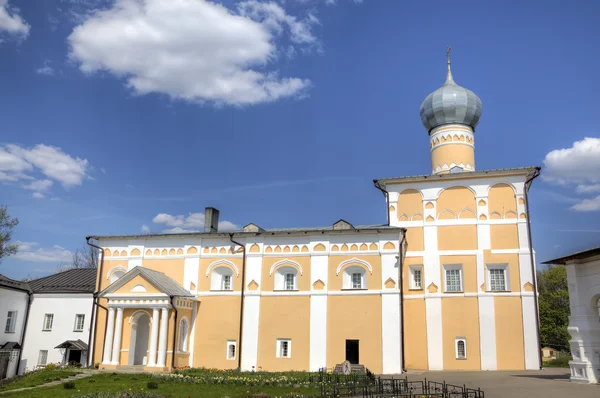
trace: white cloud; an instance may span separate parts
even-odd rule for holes
[[[162,231],[164,233],[174,233],[195,232],[199,232],[203,230],[205,217],[204,213],[190,213],[186,216],[182,215],[172,215],[164,213],[160,213],[151,221],[156,224],[161,224],[166,227],[170,227],[172,228],[167,228]],[[239,229],[239,226],[229,221],[220,221],[218,225],[219,231],[227,231]]]
[[[146,225],[142,225],[141,229],[142,233],[146,234],[151,232],[150,228]]]
[[[56,73],[54,69],[51,65],[51,61],[47,60],[44,61],[44,66],[39,68],[35,69],[36,73],[39,74],[50,76],[54,76]]]
[[[44,192],[51,188],[53,184],[53,181],[49,180],[45,179],[47,180],[35,180],[28,184],[23,186],[25,189],[30,190],[41,192]]]
[[[571,148],[566,148],[554,150],[548,153],[543,161],[545,168],[542,177],[544,180],[561,184],[576,184],[595,183],[600,182],[600,148],[600,138],[593,138],[587,137],[580,141],[576,141]]]
[[[37,199],[41,199],[45,198],[45,195],[39,192],[34,192],[32,195],[33,198]]]
[[[18,38],[25,39],[28,35],[31,27],[22,19],[17,8],[12,7],[8,4],[8,0],[0,0],[0,33],[5,33],[9,35],[13,35]]]
[[[583,193],[600,192],[600,184],[596,184],[586,185],[582,184],[577,186],[576,191],[579,193]]]
[[[55,245],[50,248],[38,248],[39,244],[36,242],[26,242],[16,241],[15,243],[19,245],[18,252],[11,257],[21,260],[32,262],[49,262],[58,263],[71,261],[72,257],[72,252],[60,246]]]
[[[294,77],[280,77],[272,64],[277,58],[280,35],[286,34],[295,45],[311,46],[318,42],[309,28],[318,22],[312,14],[302,21],[289,15],[277,4],[245,1],[238,5],[237,13],[219,4],[202,0],[181,0],[175,1],[153,0],[117,0],[109,9],[95,9],[76,27],[68,38],[70,46],[69,58],[77,63],[82,71],[89,74],[105,70],[126,81],[126,85],[138,94],[161,93],[175,99],[201,103],[206,102],[218,104],[245,105],[274,101],[286,97],[303,97],[310,84],[310,80]]]
[[[578,203],[572,206],[571,209],[575,210],[576,211],[581,211],[585,212],[590,211],[600,211],[600,195],[599,195],[592,199],[585,199]]]

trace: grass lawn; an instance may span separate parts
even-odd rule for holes
[[[29,376],[18,378],[14,382],[0,386],[0,392],[5,391],[28,387],[31,387],[40,385],[57,380],[63,379],[81,373],[77,371],[58,369],[57,370],[39,371]]]
[[[75,389],[65,389],[62,384],[54,387],[46,387],[15,393],[4,394],[0,397],[20,397],[43,398],[49,397],[56,398],[69,398],[74,395],[97,392],[113,392],[142,391],[171,398],[203,397],[214,398],[228,397],[233,398],[244,398],[256,393],[264,393],[270,396],[281,396],[292,392],[299,388],[266,386],[258,387],[251,387],[232,385],[198,384],[190,384],[172,381],[165,381],[153,378],[146,374],[122,374],[101,373],[75,381]],[[299,389],[304,395],[320,393],[317,387],[302,387]],[[157,381],[158,389],[148,390],[147,385],[148,381]]]

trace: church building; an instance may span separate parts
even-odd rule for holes
[[[419,111],[430,142],[431,172],[425,175],[375,179],[374,186],[384,194],[387,225],[357,225],[342,219],[327,227],[266,229],[252,223],[237,231],[218,231],[218,209],[206,208],[205,232],[116,236],[91,236],[102,253],[98,275],[91,361],[106,369],[137,367],[157,372],[181,366],[273,371],[330,369],[347,360],[377,373],[396,374],[408,369],[451,370],[510,370],[537,369],[541,366],[534,258],[529,227],[528,189],[541,170],[537,167],[479,171],[475,166],[475,131],[483,109],[478,95],[454,83],[449,60],[446,82],[424,100]]]

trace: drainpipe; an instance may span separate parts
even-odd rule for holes
[[[245,278],[246,260],[246,246],[238,242],[233,239],[234,234],[230,234],[230,241],[235,244],[242,247],[243,252],[242,263],[241,288],[240,316],[239,325],[240,323],[239,331],[237,352],[238,358],[238,369],[241,370],[242,356],[242,339],[243,329],[244,307]]]
[[[88,338],[88,363],[93,366],[93,360],[94,346],[96,342],[92,345],[92,333],[96,339],[97,321],[94,317],[94,312],[97,318],[97,311],[98,310],[94,311],[94,306],[97,306],[107,311],[107,308],[103,306],[98,303],[98,295],[99,291],[95,290],[93,293],[93,300],[92,315],[93,327],[90,328],[90,332]],[[99,250],[99,254],[101,257],[100,264],[98,270],[97,283],[96,287],[100,288],[100,284],[102,276],[104,263],[104,249],[90,242],[91,236],[87,236],[86,239],[86,243],[90,246]],[[106,335],[107,323],[105,321],[105,328],[104,335]],[[104,346],[103,344],[102,352],[102,356],[104,356]]]
[[[173,301],[175,297],[176,296],[170,296],[170,301],[173,308],[175,314],[174,319],[174,334],[173,338],[172,359],[172,369],[176,368],[175,367],[176,342],[177,334],[177,324],[178,312],[175,306]]]
[[[389,208],[390,208],[389,198],[389,194],[385,189],[379,182],[379,180],[373,180],[374,186],[382,192],[386,199],[387,224],[389,227],[390,223],[390,212]]]
[[[399,279],[400,301],[399,307],[401,327],[401,371],[406,373],[405,360],[405,352],[404,348],[405,340],[405,324],[403,306],[403,275],[404,253],[404,249],[406,241],[406,228],[402,228],[402,238],[400,242],[399,257]]]
[[[525,201],[528,237],[528,242],[530,254],[531,267],[533,286],[536,318],[535,316],[537,332],[537,350],[539,361],[539,368],[542,369],[542,358],[540,336],[540,328],[539,311],[538,294],[536,272],[536,268],[534,260],[532,242],[531,230],[530,215],[528,193],[530,187],[533,180],[540,175],[541,167],[536,167],[534,173],[525,181],[524,194]]]
[[[18,355],[17,364],[16,375],[19,375],[20,368],[20,364],[24,347],[25,339],[27,328],[30,311],[30,309],[33,299],[33,292],[29,291],[25,291],[28,295],[28,303],[23,330],[21,338],[21,348]]]

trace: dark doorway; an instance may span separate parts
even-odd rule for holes
[[[80,363],[81,361],[81,350],[76,350],[71,349],[69,352],[68,363]]]
[[[346,360],[350,362],[352,364],[359,364],[359,340],[346,340]]]
[[[9,361],[9,357],[7,354],[10,352],[4,352],[5,355],[0,356],[0,380],[6,378],[7,374],[8,367]]]

